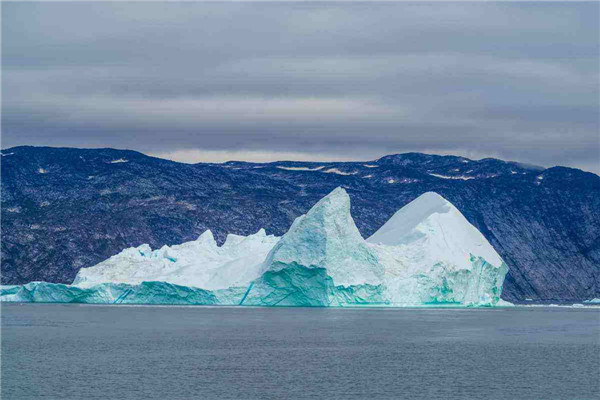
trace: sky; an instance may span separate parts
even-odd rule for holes
[[[125,148],[179,161],[371,160],[389,154],[415,151],[477,158],[494,157],[546,166],[563,165],[600,173],[599,2],[577,3],[343,3],[234,3],[72,3],[2,3],[2,148],[23,145]]]

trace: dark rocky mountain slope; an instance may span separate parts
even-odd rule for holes
[[[575,169],[560,167],[546,169],[493,159],[475,161],[460,157],[410,153],[387,156],[372,162],[335,162],[331,163],[279,162],[264,164],[233,162],[222,164],[181,164],[125,150],[16,147],[2,150],[1,163],[1,258],[2,284],[20,284],[36,280],[70,283],[80,268],[92,266],[128,247],[148,243],[154,248],[196,239],[205,230],[210,228],[221,243],[227,233],[250,234],[263,227],[270,233],[281,235],[288,229],[295,217],[307,211],[315,202],[339,185],[347,189],[352,201],[352,214],[363,236],[367,237],[380,227],[396,210],[426,191],[435,191],[451,201],[486,237],[510,267],[502,297],[510,301],[579,301],[600,296],[600,176]]]

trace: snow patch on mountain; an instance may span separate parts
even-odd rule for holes
[[[324,166],[320,166],[312,168],[308,167],[293,167],[277,166],[276,168],[284,170],[295,171],[318,171],[324,168]]]
[[[341,175],[354,175],[358,173],[356,171],[352,172],[345,172],[340,170],[336,168],[332,168],[322,171],[324,173],[331,173]]]
[[[452,176],[430,173],[429,175],[442,179],[446,179],[463,180],[467,180],[474,179],[474,177],[468,176]]]

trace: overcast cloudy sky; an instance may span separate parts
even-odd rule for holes
[[[309,160],[372,159],[391,153],[417,151],[483,158],[489,156],[549,166],[568,165],[600,173],[599,100],[599,3],[384,3],[370,4],[348,3],[65,3],[3,3],[2,8],[2,148],[25,144],[36,145],[127,148],[184,161],[305,159]]]

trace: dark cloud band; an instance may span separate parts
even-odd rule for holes
[[[313,157],[371,159],[390,152],[425,151],[481,157],[493,156],[544,165],[569,165],[600,172],[599,159],[598,4],[456,3],[417,4],[413,3],[286,3],[5,3],[2,12],[2,105],[3,147],[21,144],[130,148],[174,158],[210,158],[217,154],[265,158],[289,155]]]

